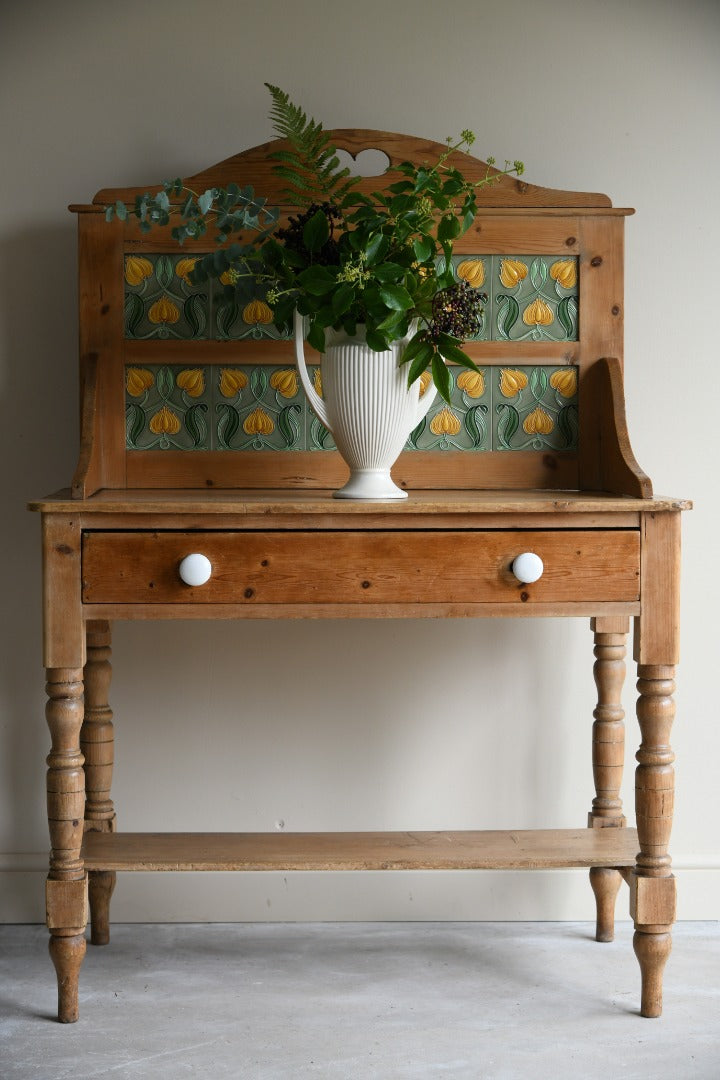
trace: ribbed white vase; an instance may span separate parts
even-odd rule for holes
[[[404,499],[408,493],[398,487],[391,478],[390,471],[411,432],[426,414],[436,395],[435,385],[430,386],[420,399],[418,380],[408,389],[406,368],[398,368],[398,360],[407,340],[395,342],[384,352],[376,352],[367,345],[361,326],[354,338],[328,328],[326,332],[326,349],[321,362],[323,397],[318,395],[309,376],[305,362],[302,318],[295,314],[295,346],[298,370],[302,385],[317,416],[333,435],[337,448],[350,470],[349,481],[333,495],[338,498],[375,500]]]

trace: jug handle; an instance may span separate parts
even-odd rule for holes
[[[301,383],[313,409],[325,427],[332,433],[325,404],[312,384],[306,364],[304,350],[304,319],[296,310],[294,314],[294,338],[296,362]]]
[[[296,310],[294,314],[294,340],[296,361],[301,383],[312,407],[325,427],[332,433],[325,403],[317,393],[310,378],[306,363],[304,351],[304,322],[302,317]],[[426,392],[418,401],[418,407],[412,425],[412,431],[427,414],[437,394],[437,388],[433,382]]]

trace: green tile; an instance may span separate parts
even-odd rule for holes
[[[487,368],[481,370],[481,374],[454,367],[450,371],[452,385],[450,406],[437,396],[427,415],[410,435],[406,448],[410,450],[452,450],[479,451],[491,449],[491,389]]]
[[[334,450],[334,439],[310,408],[294,365],[254,365],[188,367],[180,365],[127,366],[126,371],[126,444],[128,449],[220,450],[241,451],[266,450]],[[406,450],[479,452],[491,450],[576,451],[578,426],[577,368],[573,366],[520,365],[500,367],[485,365],[479,373],[451,367],[451,404],[436,398],[427,415],[408,437]],[[320,366],[308,369],[316,387],[320,389]]]
[[[567,365],[559,367],[537,366],[518,366],[493,369],[492,384],[493,417],[492,424],[492,449],[499,450],[573,451],[577,449],[578,415],[577,392],[577,367]]]
[[[211,320],[209,286],[195,286],[190,283],[188,275],[197,259],[183,255],[147,254],[149,255],[126,255],[124,266],[125,297],[124,302],[125,337],[137,340],[154,339],[203,340],[209,337]]]
[[[318,418],[312,409],[303,392],[305,398],[306,416],[306,441],[305,448],[309,450],[333,450],[337,448],[332,434]],[[308,368],[310,377],[317,392],[322,396],[321,371],[319,364]]]
[[[562,257],[539,255],[492,256],[492,267],[489,284],[490,304],[489,319],[491,340],[518,341],[578,341],[578,261],[576,257]]]
[[[171,365],[149,365],[145,367],[126,367],[126,445],[128,449],[151,450],[207,450],[211,448],[209,418],[211,408],[212,390],[207,367],[187,367]]]
[[[215,448],[240,451],[265,450],[296,450],[305,448],[306,440],[305,434],[307,405],[295,368],[291,366],[243,365],[243,366],[214,369],[214,434]]]
[[[267,302],[265,290],[257,288],[252,298],[241,304],[235,297],[225,297],[221,282],[214,282],[212,286],[213,322],[213,338],[220,340],[287,340],[292,336],[290,332],[281,331],[273,322],[273,312]]]

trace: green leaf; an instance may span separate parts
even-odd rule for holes
[[[387,251],[389,247],[389,243],[386,238],[382,233],[377,233],[370,238],[365,247],[364,253],[368,264],[371,265],[381,259]]]
[[[167,399],[173,391],[175,383],[173,375],[169,367],[163,366],[158,371],[156,377],[156,384],[158,391],[163,399]]]
[[[451,241],[461,234],[461,224],[458,218],[452,215],[444,215],[441,219],[438,225],[437,236],[439,241]]]
[[[400,264],[389,262],[384,262],[374,267],[372,273],[373,278],[379,282],[396,282],[403,277],[406,271]]]
[[[227,338],[231,336],[233,327],[239,317],[240,311],[239,305],[235,301],[223,302],[218,308],[216,317],[220,336]]]
[[[394,339],[404,336],[407,325],[407,317],[404,312],[397,310],[393,310],[389,315],[378,324],[377,329],[385,332]]]
[[[132,338],[136,329],[143,316],[144,310],[144,303],[136,293],[127,293],[125,300],[124,308],[125,324],[125,335]]]
[[[193,446],[198,447],[202,445],[206,440],[207,432],[207,424],[203,415],[207,410],[208,406],[204,403],[198,403],[187,410],[185,417],[185,426],[191,436],[193,442]]]
[[[392,194],[400,194],[413,191],[414,185],[410,180],[404,180],[395,183],[389,186],[388,189]]]
[[[353,286],[348,283],[344,283],[332,294],[332,311],[335,316],[339,316],[345,313],[352,305],[355,299],[355,290]]]
[[[566,340],[574,340],[577,335],[576,325],[577,311],[577,303],[574,297],[568,296],[560,301],[557,307],[557,317],[564,330]]]
[[[498,424],[497,431],[498,439],[504,449],[511,449],[510,441],[517,430],[519,425],[519,414],[513,406],[502,403],[497,407],[498,417]]]
[[[420,330],[414,335],[408,343],[398,360],[398,366],[413,360],[420,352],[424,344],[428,344],[425,339],[424,335],[424,331]]]
[[[380,286],[379,292],[382,299],[387,307],[400,311],[406,311],[413,307],[413,301],[411,296],[403,286],[387,284]]]
[[[443,194],[451,196],[458,194],[463,190],[464,185],[459,176],[453,176],[444,182],[442,188]]]
[[[383,333],[375,329],[368,328],[366,334],[366,340],[369,347],[374,351],[383,352],[387,350],[388,346],[387,340]]]
[[[560,411],[557,418],[557,425],[563,437],[564,443],[563,449],[573,449],[577,446],[578,424],[578,410],[575,404],[563,407]]]
[[[408,375],[408,387],[419,378],[427,368],[435,353],[429,342],[422,342],[422,346],[418,351],[410,364]]]
[[[413,242],[413,247],[417,261],[423,263],[429,260],[434,253],[435,249],[434,241],[429,237],[425,236],[416,238]]]
[[[321,353],[325,353],[325,335],[323,326],[317,321],[313,319],[311,323],[307,336],[307,340],[309,345]]]
[[[409,440],[412,446],[417,450],[419,441],[427,425],[427,418],[423,417],[422,419],[409,435]]]
[[[326,267],[319,266],[312,266],[304,270],[297,276],[297,280],[304,290],[315,296],[321,296],[325,295],[331,291],[335,284],[335,278]]]
[[[136,449],[137,440],[145,425],[145,414],[142,408],[136,403],[129,403],[126,408],[126,443],[128,448],[132,449]]]
[[[476,448],[481,446],[485,440],[486,432],[485,414],[487,413],[487,405],[479,405],[473,407],[468,410],[465,416],[465,427],[472,441],[472,445]]]
[[[325,213],[319,209],[305,225],[303,229],[303,241],[307,249],[311,252],[319,251],[329,239],[329,224]]]
[[[278,417],[278,427],[282,434],[287,448],[293,446],[297,441],[300,429],[298,419],[302,411],[301,406],[296,403],[282,409]]]
[[[548,387],[548,377],[544,367],[537,367],[532,370],[530,378],[530,388],[533,395],[538,401],[545,395]]]
[[[256,399],[262,398],[268,386],[269,380],[267,370],[264,366],[257,366],[252,371],[250,377],[250,388]]]
[[[519,316],[519,306],[514,297],[503,295],[498,296],[498,303],[497,328],[502,338],[508,339],[511,330]]]
[[[459,365],[474,371],[479,370],[475,362],[469,357],[452,341],[447,340],[446,335],[440,335],[440,339],[438,342],[438,350],[445,359]]]
[[[206,328],[207,320],[206,316],[207,306],[207,296],[200,294],[192,294],[185,302],[183,306],[184,315],[191,329],[191,337],[196,338],[201,337]]]
[[[548,274],[548,270],[544,260],[540,258],[535,258],[531,264],[530,269],[530,276],[533,287],[539,292],[545,283]]]
[[[434,352],[432,358],[431,369],[434,382],[441,397],[446,403],[451,404],[450,394],[452,386],[452,382],[450,374],[441,357],[438,352]]]
[[[128,212],[125,203],[120,200],[118,200],[115,205],[115,211],[117,216],[119,220],[123,221],[123,222],[127,220]]]
[[[225,403],[221,403],[215,407],[220,414],[220,417],[217,427],[218,440],[222,449],[230,449],[230,445],[233,438],[239,427],[240,422],[238,413],[236,409],[230,405]]]
[[[173,280],[174,272],[174,266],[173,261],[168,255],[159,255],[156,261],[155,268],[155,276],[158,283],[163,290],[168,289]]]
[[[202,215],[205,216],[211,207],[215,196],[215,189],[207,189],[198,199],[198,207]]]

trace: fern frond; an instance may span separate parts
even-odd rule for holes
[[[302,204],[327,201],[338,202],[358,183],[359,177],[349,177],[349,169],[340,169],[335,147],[320,123],[308,117],[304,111],[290,100],[289,95],[274,85],[266,83],[274,103],[269,114],[276,134],[290,143],[291,151],[277,151],[270,156],[283,164],[273,165],[273,172],[287,181],[291,186],[282,194],[292,202]]]

